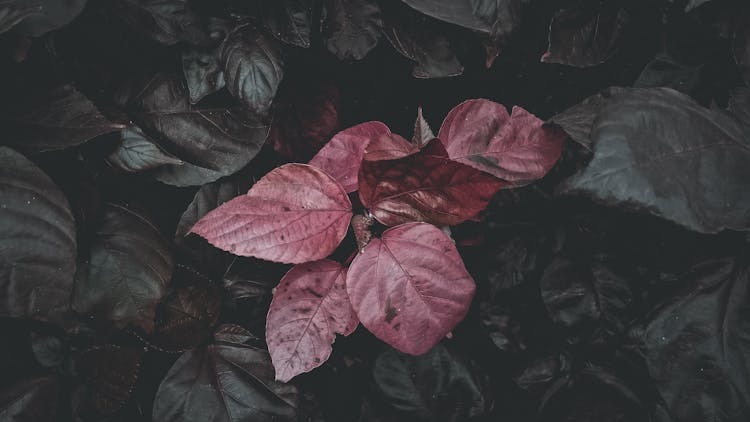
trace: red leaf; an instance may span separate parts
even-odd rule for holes
[[[347,288],[352,305],[363,325],[376,336],[402,352],[413,354],[424,354],[450,332],[465,317],[475,291],[475,284],[466,269],[451,239],[439,229],[429,224],[419,223],[408,223],[386,230],[380,239],[374,238],[361,254],[353,260],[346,278]]]
[[[271,171],[253,186],[247,194],[228,201],[207,214],[194,225],[191,231],[203,237],[216,247],[238,255],[255,257],[272,261],[288,263],[301,263],[324,258],[332,253],[346,234],[352,213],[351,202],[341,185],[324,172],[312,166],[301,164],[287,164]]]
[[[416,221],[424,221],[439,225],[455,225],[473,217],[485,208],[493,194],[506,183],[478,170],[447,158],[439,141],[433,141],[421,152],[397,160],[377,161],[362,161],[359,177],[359,196],[364,206],[368,207],[373,216],[382,223],[389,226]]]
[[[532,181],[543,177],[554,165],[560,156],[566,135],[559,129],[548,126],[544,126],[544,122],[522,108],[514,107],[510,116],[503,105],[486,100],[479,99],[465,101],[451,110],[445,119],[439,131],[438,137],[445,145],[450,158],[491,174],[502,179],[514,182]]]
[[[411,143],[399,135],[390,133],[372,139],[365,149],[364,159],[370,161],[390,160],[405,157],[413,154],[419,151],[419,147]]]
[[[327,140],[340,129],[341,92],[337,86],[324,79],[314,78],[311,82],[310,78],[287,78],[274,104],[276,110],[275,117],[269,135],[268,143],[272,145],[277,152],[295,161],[305,162],[323,147]]]
[[[349,300],[345,284],[346,268],[338,263],[328,259],[294,266],[284,277],[277,288],[270,306],[266,324],[266,339],[273,364],[276,371],[276,380],[286,382],[298,374],[307,372],[319,366],[329,358],[336,333],[350,335],[359,323]]]
[[[357,191],[357,177],[362,159],[365,153],[365,149],[371,140],[391,133],[388,127],[381,122],[373,121],[363,123],[347,129],[338,133],[310,160],[309,164],[324,170],[340,183],[347,193]]]

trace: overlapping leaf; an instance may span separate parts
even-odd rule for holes
[[[156,74],[147,81],[127,85],[118,92],[117,103],[125,107],[145,133],[162,148],[183,161],[182,165],[165,165],[153,170],[154,177],[165,183],[180,186],[199,185],[214,181],[223,176],[232,174],[244,167],[258,152],[267,138],[269,126],[265,120],[239,107],[213,108],[191,106],[188,91],[184,81],[172,74]]]
[[[337,247],[346,233],[352,213],[351,202],[340,184],[323,171],[311,166],[299,164],[287,164],[270,172],[254,185],[247,194],[227,202],[204,216],[190,231],[203,237],[215,246],[238,255],[255,257],[284,263],[301,263],[325,258]]]
[[[346,268],[339,263],[329,260],[321,260],[295,266],[281,280],[271,303],[266,323],[266,340],[276,372],[276,379],[285,382],[301,373],[310,371],[324,363],[330,355],[336,334],[349,335],[356,328],[358,321],[349,300],[345,284]]]
[[[84,258],[77,275],[72,308],[83,314],[92,314],[109,320],[120,327],[129,324],[137,325],[148,332],[152,331],[156,305],[166,291],[166,286],[172,275],[173,263],[169,245],[154,226],[143,217],[121,206],[109,204],[105,211],[102,224],[97,231],[90,257]]]
[[[192,8],[188,0],[116,0],[115,6],[120,18],[135,30],[160,43],[170,45],[183,41],[198,45],[205,45],[210,44],[211,40],[208,33],[208,21]]]
[[[494,193],[507,183],[474,168],[447,158],[445,151],[439,141],[434,141],[421,152],[400,159],[379,161],[363,161],[359,172],[359,195],[362,202],[377,220],[386,225],[390,226],[413,221],[422,221],[440,225],[455,225],[476,216],[487,204]]]
[[[204,421],[208,419],[219,422],[232,422],[240,420],[250,420],[262,422],[297,421],[297,391],[295,386],[274,381],[274,372],[268,352],[244,344],[253,336],[236,326],[221,326],[215,336],[215,344],[185,352],[174,364],[162,382],[156,395],[152,418],[159,421]]]
[[[514,107],[510,116],[503,105],[486,100],[468,100],[452,109],[443,122],[438,137],[444,144],[451,159],[486,172],[502,179],[517,183],[529,182],[543,177],[554,165],[560,156],[566,136],[563,132],[551,127],[546,127],[542,121],[522,108]]]
[[[325,14],[321,29],[326,47],[341,60],[360,60],[366,56],[368,52],[376,46],[380,37],[383,24],[379,5],[371,0],[326,0],[325,5]]]
[[[591,105],[602,105],[598,110],[587,107],[577,107],[567,113],[566,121],[577,120],[570,114],[591,116],[592,110],[597,117],[588,131],[588,138],[593,142],[594,156],[589,165],[564,183],[562,190],[568,193],[583,193],[603,202],[627,205],[660,216],[697,231],[716,232],[726,229],[744,230],[750,228],[750,166],[750,144],[747,140],[748,130],[739,120],[725,112],[703,108],[690,98],[669,88],[639,89],[612,89],[596,96],[597,100],[586,100]],[[586,133],[578,127],[577,132]]]
[[[312,29],[312,18],[314,1],[309,0],[264,0],[261,4],[263,8],[263,16],[265,24],[273,35],[278,39],[289,44],[305,48],[310,47],[310,37]]]
[[[92,102],[70,84],[55,88],[38,98],[30,98],[11,114],[1,118],[14,135],[3,142],[25,152],[39,152],[63,149],[82,144],[100,135],[114,132],[124,129],[124,125],[110,122],[103,116]]]
[[[422,223],[410,223],[397,226],[385,231],[380,238],[374,238],[353,261],[347,274],[347,289],[353,307],[362,324],[376,336],[402,352],[413,354],[425,353],[442,339],[464,318],[474,294],[475,287],[451,239],[437,227]]]
[[[231,94],[250,110],[259,114],[267,114],[283,77],[283,60],[280,47],[276,40],[267,36],[250,25],[244,25],[236,28],[228,35],[222,46],[220,57],[227,88]]]
[[[358,189],[358,174],[365,150],[370,141],[381,136],[390,135],[390,129],[383,123],[374,121],[362,123],[344,130],[338,133],[310,160],[309,164],[324,170],[341,184],[348,194]]]

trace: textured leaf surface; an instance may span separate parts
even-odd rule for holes
[[[396,10],[387,14],[384,20],[384,35],[395,49],[405,57],[415,62],[412,75],[417,78],[437,78],[461,75],[464,68],[455,55],[449,41],[442,33],[442,29],[437,23],[407,8],[407,10]]]
[[[222,293],[220,286],[192,267],[178,263],[170,283],[170,288],[156,308],[153,334],[149,338],[149,342],[163,349],[171,351],[182,351],[202,344],[210,338],[220,316]]]
[[[152,142],[137,128],[129,128],[122,131],[122,143],[106,158],[109,163],[127,172],[138,172],[148,170],[165,165],[180,165],[184,162],[165,152]]]
[[[11,115],[2,118],[10,131],[11,136],[7,136],[4,143],[25,152],[39,152],[57,150],[79,145],[100,135],[118,131],[125,126],[110,122],[100,113],[93,103],[71,85],[66,85],[54,89],[37,98],[32,98],[21,104],[19,108]]]
[[[187,235],[192,227],[204,216],[209,212],[226,202],[247,192],[251,186],[253,181],[251,177],[238,174],[202,186],[196,193],[193,199],[180,217],[175,234],[175,242],[180,243],[183,237]]]
[[[113,345],[104,345],[85,350],[78,357],[76,365],[76,371],[83,379],[89,390],[89,398],[95,410],[103,414],[117,413],[129,399],[134,390],[139,377],[140,369],[144,353],[143,348],[132,348]]]
[[[635,207],[701,232],[716,232],[725,229],[741,230],[750,228],[750,148],[748,129],[737,119],[725,112],[703,108],[689,97],[667,88],[641,89],[615,89],[601,94],[604,99],[589,134],[594,147],[594,158],[585,168],[564,183],[561,190],[568,193],[582,193],[604,202]],[[584,108],[579,111],[589,114],[590,110]]]
[[[468,273],[451,239],[437,227],[422,223],[408,223],[386,230],[381,237],[372,239],[367,247],[353,260],[347,275],[347,289],[354,309],[363,325],[379,338],[402,352],[413,354],[421,354],[427,352],[454,328],[465,316],[475,291],[474,281]]]
[[[225,79],[220,60],[218,49],[205,49],[193,48],[182,51],[182,61],[183,71],[186,81],[189,93],[190,102],[195,105],[205,97],[222,89],[225,85]]]
[[[444,144],[450,158],[508,181],[518,183],[532,181],[543,177],[554,165],[560,156],[566,135],[557,129],[543,126],[544,122],[522,108],[515,106],[510,116],[503,105],[486,100],[468,100],[452,109],[445,119],[437,136]]]
[[[220,422],[231,422],[249,420],[263,422],[297,421],[297,391],[295,386],[274,381],[274,370],[268,352],[243,344],[252,337],[237,326],[223,326],[217,335],[215,344],[185,352],[173,365],[159,387],[152,416],[153,420],[169,422],[213,421]],[[227,332],[228,327],[234,331]]]
[[[377,220],[386,225],[390,226],[413,221],[424,221],[439,225],[455,225],[475,216],[485,207],[494,193],[506,183],[478,170],[447,158],[439,141],[435,141],[419,153],[395,160],[373,161],[362,161],[359,177],[359,195],[362,202]]]
[[[309,164],[325,171],[341,184],[348,194],[358,189],[358,176],[360,165],[365,153],[365,149],[372,140],[384,135],[391,135],[390,130],[384,123],[374,121],[362,123],[339,132],[310,160]]]
[[[168,184],[179,186],[201,185],[234,173],[242,168],[256,155],[267,138],[269,127],[267,121],[249,113],[240,107],[214,108],[191,106],[188,91],[184,81],[174,75],[166,74],[156,74],[147,81],[131,84],[121,89],[117,96],[117,103],[128,111],[145,133],[167,152],[182,160],[184,164],[161,166],[152,173],[156,179]]]
[[[364,160],[371,161],[391,160],[405,157],[419,152],[419,148],[402,137],[397,134],[390,133],[381,135],[375,138],[372,138],[365,148]]]
[[[196,13],[191,7],[188,0],[117,0],[115,4],[120,18],[135,30],[159,43],[170,45],[183,41],[197,45],[205,45],[210,43],[207,21]]]
[[[280,281],[271,303],[266,323],[266,340],[275,369],[277,380],[286,382],[301,373],[309,371],[321,365],[328,359],[337,333],[347,335],[354,331],[358,323],[347,294],[345,282],[346,268],[337,262],[328,259],[294,266]]]
[[[149,221],[134,212],[120,206],[109,204],[104,213],[102,226],[97,230],[90,257],[82,263],[77,276],[73,300],[73,308],[81,314],[91,314],[108,319],[120,326],[131,324],[139,326],[148,332],[152,331],[156,305],[166,291],[166,286],[172,275],[173,263],[169,244]]]
[[[361,60],[377,45],[383,26],[380,7],[377,3],[371,0],[327,0],[325,4],[325,15],[321,29],[326,47],[341,60]]]
[[[310,0],[264,0],[262,3],[264,21],[270,32],[278,39],[289,44],[304,48],[310,47],[310,36],[312,28],[312,18],[314,1]]]
[[[689,421],[715,420],[728,421],[750,418],[750,385],[744,374],[750,363],[750,324],[746,316],[750,310],[749,275],[746,256],[704,262],[694,267],[678,281],[685,288],[676,295],[666,299],[644,323],[633,330],[633,336],[646,361],[651,378],[674,419]]]
[[[227,202],[204,216],[191,230],[219,248],[238,255],[255,257],[273,261],[289,263],[302,263],[327,257],[338,245],[345,236],[352,213],[352,204],[341,185],[321,170],[311,166],[300,164],[287,164],[270,172],[254,185],[247,194]]]
[[[579,67],[595,66],[604,62],[617,52],[624,29],[629,19],[628,13],[615,2],[594,2],[597,4],[586,4],[574,9],[564,9],[557,12],[553,18],[550,27],[548,51],[541,58],[542,62],[549,63],[556,63]]]
[[[259,114],[267,114],[283,77],[283,60],[278,42],[249,25],[245,25],[237,28],[229,34],[222,45],[221,58],[227,88],[231,94],[250,110]]]
[[[70,299],[76,267],[76,230],[73,216],[66,198],[48,176],[22,155],[6,147],[0,147],[0,289],[3,293],[0,302],[0,315],[7,317],[32,318],[60,323],[61,313],[70,308]]]

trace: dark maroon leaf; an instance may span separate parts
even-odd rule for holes
[[[377,220],[386,225],[390,226],[413,221],[424,221],[439,225],[455,225],[474,217],[486,206],[492,196],[506,183],[478,170],[447,158],[437,140],[419,153],[395,160],[377,161],[363,161],[359,175],[359,198]]]
[[[221,308],[221,292],[220,287],[201,273],[189,266],[178,264],[170,283],[170,289],[156,308],[153,333],[149,338],[149,343],[169,351],[182,351],[199,345],[209,339],[219,319]]]
[[[252,339],[252,335],[235,326],[224,326],[217,332],[215,344],[185,352],[174,364],[162,382],[156,395],[152,418],[156,421],[202,421],[231,422],[241,420],[284,422],[297,420],[297,391],[295,386],[274,381],[274,371],[270,357],[266,351],[245,345],[244,342]]]
[[[253,112],[260,114],[267,114],[283,77],[283,60],[280,47],[275,39],[270,38],[250,25],[243,25],[234,29],[227,37],[222,44],[220,58],[228,91],[246,107]]]
[[[562,192],[585,194],[605,203],[624,205],[651,213],[697,231],[712,233],[725,229],[744,230],[750,228],[750,166],[750,145],[747,140],[749,130],[739,120],[725,112],[703,108],[690,98],[669,88],[634,89],[612,89],[598,95],[599,99],[587,100],[591,104],[602,104],[589,131],[589,137],[593,143],[594,157],[587,167],[565,182],[562,188]],[[580,113],[591,116],[591,107],[579,107],[571,114]],[[578,121],[591,120],[590,117],[581,117]]]
[[[298,77],[292,80],[286,80],[275,103],[276,112],[268,141],[273,144],[275,150],[293,161],[300,162],[307,162],[323,147],[340,128],[341,114],[341,93],[338,86],[325,79],[302,79]]]
[[[474,281],[466,270],[453,242],[444,232],[432,225],[423,223],[410,223],[397,226],[383,232],[381,238],[374,238],[354,259],[347,274],[347,290],[354,309],[363,325],[376,336],[402,352],[418,355],[427,352],[453,329],[465,316],[475,291]]]
[[[350,335],[359,324],[346,291],[346,267],[328,259],[294,266],[282,279],[275,291],[269,310],[266,323],[266,340],[275,370],[275,379],[285,382],[302,373],[307,372],[323,364],[329,357],[337,334]]]
[[[702,262],[680,278],[679,283],[683,288],[678,294],[669,297],[648,316],[644,318],[643,324],[635,328],[632,334],[648,365],[648,371],[673,419],[688,422],[712,420],[723,421],[744,420],[750,417],[750,391],[744,369],[750,361],[750,321],[746,318],[750,310],[747,256]]]
[[[122,326],[129,324],[137,325],[147,332],[153,331],[155,307],[166,291],[166,286],[172,275],[173,263],[169,244],[152,224],[143,217],[121,206],[109,204],[104,214],[102,225],[98,228],[90,256],[83,259],[79,266],[73,298],[73,308],[81,314],[93,314],[99,317],[111,320],[115,325]]]
[[[392,13],[387,14],[384,20],[384,35],[399,53],[415,62],[412,75],[417,78],[436,78],[456,76],[463,74],[463,67],[455,55],[448,39],[443,35],[440,27],[433,21],[412,11],[396,10]]]
[[[466,100],[453,108],[446,117],[437,136],[444,144],[451,159],[483,171],[505,180],[519,184],[541,178],[552,168],[559,158],[566,137],[564,133],[556,128],[545,126],[542,120],[520,107],[514,105],[511,116],[503,105],[486,100]]]
[[[474,420],[488,415],[492,407],[492,400],[485,375],[459,355],[442,344],[438,345],[423,356],[410,356],[391,349],[382,352],[375,361],[372,371],[374,393],[364,409],[363,421],[429,421],[433,422]]]
[[[273,35],[278,39],[289,44],[304,48],[310,47],[310,34],[312,30],[312,17],[314,0],[264,0],[261,4],[263,8],[263,16],[265,24]]]
[[[372,121],[359,124],[338,133],[310,160],[309,164],[325,171],[340,183],[347,193],[353,192],[358,189],[358,173],[368,144],[374,139],[384,136],[391,135],[390,129],[384,123]]]
[[[126,108],[146,134],[163,149],[183,161],[182,165],[164,165],[153,170],[154,177],[165,183],[178,186],[199,185],[214,181],[223,176],[232,174],[244,167],[258,152],[267,138],[269,127],[265,120],[249,113],[240,107],[230,107],[214,108],[191,106],[188,91],[184,81],[174,75],[156,74],[146,82],[129,84],[118,92],[117,103]]]
[[[377,3],[371,0],[325,0],[325,15],[323,19],[321,31],[327,48],[341,60],[361,60],[377,45],[383,25],[380,8]]]
[[[0,316],[9,317],[32,318],[61,324],[65,319],[64,315],[70,308],[70,295],[73,288],[73,280],[76,270],[76,232],[75,223],[67,199],[49,177],[22,155],[6,147],[0,147],[0,287],[3,299],[0,303]]]
[[[164,151],[151,141],[137,128],[128,128],[121,131],[122,142],[107,158],[107,162],[120,169],[129,172],[140,172],[156,168],[165,165],[183,165],[182,161]]]
[[[205,45],[210,44],[211,40],[208,29],[208,21],[195,12],[190,5],[188,0],[116,0],[115,5],[118,16],[134,30],[162,44],[171,45],[182,41],[197,45]]]
[[[5,137],[3,143],[23,151],[32,153],[62,149],[79,145],[101,135],[122,130],[124,125],[108,121],[99,111],[93,103],[71,85],[66,85],[54,89],[37,98],[32,98],[21,103],[19,107],[14,109],[13,114],[2,118],[11,135]]]
[[[222,89],[225,85],[225,79],[219,55],[220,51],[217,49],[209,49],[191,48],[182,52],[182,61],[183,71],[187,85],[191,104],[197,104],[205,97]]]
[[[374,218],[370,215],[361,215],[357,214],[352,219],[351,224],[357,244],[358,251],[362,251],[372,238],[372,233],[370,227],[375,223]]]
[[[418,109],[417,118],[415,121],[413,139],[412,137],[412,142],[420,148],[428,144],[435,136],[427,121],[423,116],[421,105]]]
[[[352,213],[351,203],[342,186],[320,169],[302,164],[287,164],[270,172],[255,184],[248,193],[225,203],[209,213],[196,223],[191,231],[203,237],[215,246],[237,255],[255,257],[283,263],[301,263],[325,258],[336,248],[346,234]]]
[[[62,385],[58,378],[50,376],[41,376],[17,381],[0,389],[0,420],[9,421],[18,421],[51,422],[59,421],[61,416],[58,412]]]
[[[85,350],[79,355],[76,364],[76,370],[86,386],[88,391],[88,398],[93,408],[100,414],[111,414],[119,411],[130,398],[138,380],[144,350],[140,348],[121,347],[116,345],[102,345]]]
[[[595,1],[583,4],[578,8],[561,10],[556,13],[550,25],[549,42],[548,51],[542,56],[541,60],[546,63],[557,63],[579,67],[595,66],[604,62],[617,52],[624,29],[630,19],[628,14],[616,1]]]

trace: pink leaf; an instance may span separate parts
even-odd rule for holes
[[[207,214],[194,225],[191,231],[203,237],[216,247],[238,255],[255,257],[272,261],[288,263],[301,263],[324,258],[334,251],[345,235],[352,215],[351,202],[341,185],[322,170],[303,164],[287,164],[271,171],[254,185],[247,194],[228,201]]]
[[[548,126],[544,126],[544,122],[522,108],[514,107],[510,116],[503,105],[482,99],[465,101],[451,110],[443,122],[438,135],[446,147],[450,158],[514,183],[533,181],[542,177],[552,168],[560,156],[566,135],[559,129]]]
[[[347,129],[338,133],[310,160],[309,164],[324,170],[340,183],[347,193],[357,191],[357,177],[362,159],[365,153],[365,149],[372,139],[391,134],[389,128],[381,122],[373,121],[363,123]]]
[[[413,154],[419,151],[419,147],[411,143],[399,135],[391,133],[384,134],[376,138],[372,139],[365,149],[364,159],[370,161],[390,160],[405,157]]]
[[[491,198],[505,183],[483,172],[448,158],[439,140],[434,140],[422,152],[395,160],[373,161],[362,161],[359,178],[359,196],[364,206],[368,207],[373,216],[384,225],[392,226],[408,222],[419,221],[429,222],[438,225],[455,225],[474,217],[485,208]]]
[[[338,263],[327,259],[294,266],[283,278],[277,288],[270,306],[266,323],[266,341],[276,373],[276,380],[286,382],[298,374],[307,372],[319,366],[329,358],[336,333],[350,335],[359,323],[349,300],[345,284],[346,268]]]
[[[465,317],[475,291],[475,284],[466,269],[452,241],[444,232],[432,225],[423,223],[408,223],[386,230],[380,239],[374,238],[364,250],[353,260],[346,278],[347,289],[353,307],[363,325],[376,336],[402,352],[413,354],[424,354],[450,332]]]

